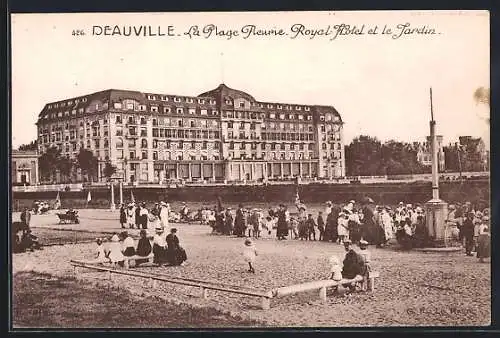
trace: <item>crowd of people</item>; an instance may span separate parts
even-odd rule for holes
[[[353,244],[358,244],[363,240],[380,248],[386,246],[393,238],[406,250],[429,245],[431,239],[428,233],[426,222],[426,214],[423,206],[419,204],[415,205],[399,202],[395,208],[385,205],[375,205],[372,199],[366,198],[358,203],[352,199],[340,207],[327,200],[324,209],[313,215],[301,200],[295,202],[296,212],[292,214],[286,205],[281,204],[276,208],[270,208],[267,212],[257,208],[245,208],[243,204],[239,204],[235,212],[229,207],[223,208],[219,205],[212,208],[204,208],[200,211],[202,224],[210,225],[214,234],[231,235],[239,237],[251,237],[255,238],[275,236],[279,240],[292,239],[310,241],[324,241],[342,244],[346,240],[350,240]],[[489,257],[489,209],[475,211],[473,205],[469,202],[459,205],[450,204],[446,222],[447,229],[455,239],[465,244],[466,252],[469,256],[474,249],[480,259]]]

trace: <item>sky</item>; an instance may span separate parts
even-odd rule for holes
[[[213,89],[221,83],[248,93],[260,101],[330,105],[335,107],[343,117],[345,144],[360,134],[374,136],[382,140],[423,141],[429,133],[430,106],[429,87],[433,92],[433,108],[438,134],[443,135],[445,143],[455,142],[461,134],[482,137],[489,148],[489,106],[474,103],[473,94],[475,89],[482,86],[489,88],[489,14],[485,11],[417,11],[367,12],[275,12],[233,13],[168,13],[16,14],[11,16],[12,100],[12,147],[36,140],[36,119],[45,104],[112,88],[191,96]],[[93,26],[122,27],[148,25],[154,33],[159,31],[166,36],[113,36],[93,35]],[[259,29],[282,29],[288,35],[274,36],[251,35],[245,39],[244,25],[254,25]],[[363,28],[362,34],[334,35],[342,24]],[[217,26],[219,33],[234,30],[239,36],[204,34],[202,29],[211,24]],[[423,28],[424,33],[434,29],[435,34],[399,34],[402,29]],[[184,35],[192,26],[199,26],[200,37]],[[326,30],[330,26],[329,35],[310,36],[312,31]],[[73,30],[84,30],[85,36],[72,36]],[[381,34],[384,27],[391,29],[393,34]],[[377,25],[376,35],[367,33]],[[167,35],[170,25],[174,36]]]

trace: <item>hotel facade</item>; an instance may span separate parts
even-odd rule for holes
[[[193,97],[111,89],[79,97],[46,104],[40,113],[37,123],[39,152],[43,153],[51,146],[59,147],[63,156],[75,157],[81,148],[90,149],[98,159],[98,181],[105,181],[103,170],[107,161],[118,168],[115,176],[126,182],[159,183],[174,179],[189,181],[262,181],[274,179],[309,178],[332,178],[345,176],[345,167],[342,118],[334,107],[328,106],[261,102],[245,92],[221,84],[217,88]]]

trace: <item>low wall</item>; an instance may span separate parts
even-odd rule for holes
[[[140,188],[124,187],[123,196],[125,202],[129,202],[132,190],[136,201],[156,202],[161,200],[170,201],[185,201],[215,203],[216,196],[220,196],[222,201],[243,202],[267,202],[272,203],[281,202],[292,203],[295,198],[296,185],[262,185],[242,186],[190,186],[164,189],[154,188]],[[395,204],[401,201],[408,203],[423,203],[432,198],[431,182],[416,182],[414,183],[380,184],[311,184],[299,186],[299,196],[307,203],[319,203],[329,200],[335,203],[343,203],[349,199],[360,200],[367,195],[379,204]],[[440,183],[440,197],[449,203],[467,201],[475,203],[479,201],[488,202],[490,197],[490,190],[489,181],[483,180],[462,182],[446,182]],[[110,202],[110,189],[91,189],[92,200],[87,205],[87,197],[88,191],[60,191],[61,204],[62,208],[72,207],[77,208],[109,208]],[[13,192],[12,208],[17,211],[25,207],[31,207],[34,200],[42,200],[54,202],[58,192],[45,192]],[[115,203],[119,204],[119,191],[115,188]]]

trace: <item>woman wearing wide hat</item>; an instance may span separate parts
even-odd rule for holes
[[[154,235],[153,242],[153,251],[154,257],[153,262],[156,264],[161,265],[165,263],[166,261],[166,251],[167,245],[165,239],[164,231],[163,227],[159,226],[158,225],[155,229],[156,234]]]

